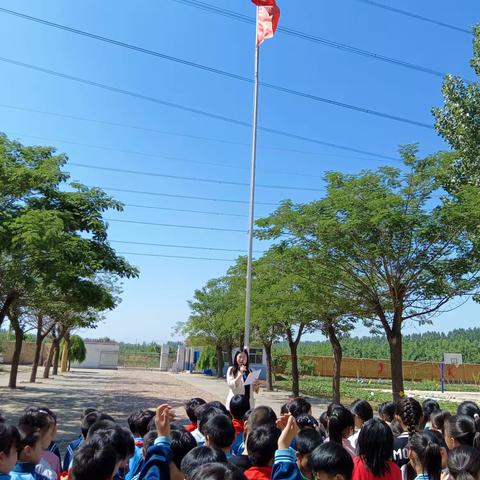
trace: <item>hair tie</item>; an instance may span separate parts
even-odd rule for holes
[[[475,413],[473,417],[475,420],[479,419],[480,417],[480,415],[477,413]]]

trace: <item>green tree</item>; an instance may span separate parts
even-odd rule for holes
[[[72,360],[74,362],[81,363],[85,361],[87,352],[86,353],[86,348],[85,344],[83,340],[80,336],[76,335],[71,335],[70,340],[68,351],[69,371]]]
[[[464,184],[472,184],[480,187],[480,86],[478,79],[480,75],[480,25],[475,28],[473,43],[474,54],[471,61],[471,65],[477,77],[477,81],[472,83],[466,82],[459,77],[448,75],[444,81],[442,91],[444,99],[444,104],[442,108],[434,108],[433,110],[436,121],[436,128],[440,134],[454,150],[456,158],[453,175],[447,177],[447,186],[450,190],[454,190]]]
[[[312,256],[320,255],[325,268],[344,272],[334,287],[337,295],[348,298],[356,304],[357,313],[375,332],[381,325],[388,340],[392,369],[392,390],[395,401],[403,395],[402,346],[402,327],[406,321],[428,322],[445,305],[456,297],[477,293],[480,283],[479,273],[480,253],[476,232],[480,219],[479,189],[469,186],[460,188],[455,197],[446,194],[438,200],[432,198],[443,193],[440,178],[444,176],[446,157],[440,154],[417,160],[415,147],[404,147],[401,152],[404,159],[405,169],[386,167],[353,175],[332,172],[326,175],[327,193],[323,199],[305,205],[295,205],[287,201],[271,216],[257,222],[262,229],[260,236],[264,238],[288,237],[290,243],[309,250]]]

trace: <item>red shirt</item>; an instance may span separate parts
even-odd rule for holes
[[[233,419],[233,422],[232,422],[235,429],[235,435],[237,435],[244,432],[244,421]]]
[[[354,468],[352,478],[352,480],[401,480],[402,477],[400,469],[394,462],[390,461],[387,462],[390,470],[380,477],[374,476],[372,472],[368,468],[362,458],[357,456],[353,459],[354,463]]]
[[[197,424],[195,423],[189,423],[189,424],[185,426],[185,430],[190,433],[196,429],[197,429]]]
[[[245,471],[244,473],[245,477],[249,480],[271,480],[272,472],[272,468],[271,466],[265,467],[257,467],[253,466]]]

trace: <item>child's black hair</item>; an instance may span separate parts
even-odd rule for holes
[[[477,480],[480,476],[480,454],[477,449],[469,446],[460,446],[450,451],[448,457],[448,467],[449,473],[453,478],[455,480]]]
[[[463,401],[457,408],[457,415],[466,415],[471,417],[475,422],[477,430],[480,430],[480,408],[475,402],[469,401]]]
[[[343,405],[332,402],[328,405],[326,413],[328,419],[331,415],[333,410],[339,407],[343,407]]]
[[[235,430],[233,426],[231,418],[223,414],[219,414],[212,417],[201,426],[200,431],[206,438],[208,437],[213,446],[217,448],[224,449],[230,447],[233,443],[235,439]]]
[[[332,409],[328,424],[329,436],[330,441],[338,444],[342,445],[343,438],[343,434],[344,430],[350,427],[353,428],[354,426],[354,418],[352,413],[346,407],[342,406],[337,406],[336,408]]]
[[[143,448],[144,448],[146,452],[154,443],[158,435],[156,431],[150,430],[143,437]]]
[[[172,459],[175,465],[180,469],[183,458],[192,450],[197,447],[197,443],[195,439],[191,433],[184,431],[172,430],[170,435],[171,441],[171,445],[170,445],[173,455]]]
[[[181,471],[188,480],[191,476],[201,465],[213,463],[227,463],[226,453],[221,450],[205,446],[198,446],[191,450],[183,459],[181,463]]]
[[[273,463],[273,461],[279,437],[281,432],[278,428],[270,425],[266,425],[255,428],[248,434],[247,441],[247,445],[248,457],[253,466],[260,467],[266,467]]]
[[[245,395],[237,394],[232,397],[229,405],[231,414],[234,419],[241,421],[243,420],[245,415],[250,409],[250,401]]]
[[[317,431],[313,429],[307,429],[299,431],[296,440],[296,450],[299,454],[304,455],[310,454],[314,449],[323,443],[323,438],[321,434]]]
[[[432,399],[427,399],[423,401],[422,405],[424,420],[424,424],[427,424],[431,419],[431,415],[435,412],[440,410],[440,406],[438,402]]]
[[[205,404],[207,402],[203,399],[198,397],[196,397],[189,400],[185,403],[185,407],[186,413],[188,417],[192,423],[197,423],[197,417],[195,413],[196,409],[200,406]]]
[[[41,435],[38,428],[27,425],[19,425],[18,430],[20,437],[20,441],[18,447],[19,454],[26,446],[33,447],[41,440]]]
[[[91,432],[89,432],[88,441],[92,438],[98,438],[102,440],[104,444],[112,446],[116,453],[117,457],[117,461],[124,460],[132,456],[135,451],[135,446],[133,438],[131,434],[128,430],[117,425],[112,426],[114,427],[103,429],[95,429],[92,426]]]
[[[41,435],[42,435],[49,431],[56,423],[53,417],[49,413],[48,411],[44,410],[34,407],[27,407],[24,412],[19,418],[18,423],[19,427],[22,426],[33,428],[38,430]]]
[[[365,422],[373,418],[373,410],[370,404],[365,400],[355,400],[351,405],[350,410],[352,414],[360,418],[364,422]]]
[[[289,412],[295,419],[302,415],[309,415],[311,412],[311,404],[308,400],[303,397],[296,397],[289,405]]]
[[[434,432],[425,431],[420,433],[416,433],[409,439],[408,448],[416,454],[421,465],[424,473],[428,475],[429,480],[440,480],[442,469],[441,444],[437,436],[432,433]]]
[[[282,404],[280,411],[280,415],[285,415],[289,413],[289,410],[290,402],[289,402]]]
[[[379,412],[379,416],[385,421],[389,422],[393,422],[395,418],[395,416],[396,406],[394,402],[385,402],[381,404],[380,403],[378,410]]]
[[[132,434],[142,437],[149,431],[148,427],[151,419],[155,417],[155,413],[150,410],[138,410],[130,414],[127,420],[128,425]]]
[[[197,416],[198,420],[197,427],[203,434],[202,430],[209,419],[219,415],[225,415],[223,411],[215,407],[208,405],[210,404],[206,404],[199,407],[196,411]]]
[[[468,445],[476,448],[480,448],[480,433],[477,429],[475,421],[472,417],[465,415],[455,415],[446,420],[445,425],[445,434],[457,441],[461,445]]]
[[[248,430],[251,431],[260,426],[265,425],[271,425],[275,426],[277,421],[277,415],[271,407],[265,406],[260,406],[253,409],[250,413],[247,420]]]
[[[309,429],[317,429],[319,425],[318,421],[311,415],[300,415],[300,416],[296,418],[297,425],[300,430]]]
[[[7,425],[4,423],[0,423],[0,451],[8,455],[9,455],[13,447],[18,451],[20,446],[21,441],[20,434],[18,430],[15,426],[11,425]]]
[[[412,398],[408,397],[401,400],[397,403],[396,408],[396,413],[407,427],[408,431],[410,437],[414,435],[420,423],[423,416],[423,410],[421,406],[418,401]]]
[[[54,424],[57,425],[57,415],[52,410],[47,407],[43,407],[43,406],[39,408],[39,410],[44,412],[52,418],[50,419],[53,419]]]
[[[102,430],[114,430],[117,426],[117,425],[114,421],[107,419],[99,419],[94,423],[93,423],[89,429],[87,434],[87,438],[88,438],[95,434],[97,431]]]
[[[114,423],[113,418],[106,414],[100,412],[95,410],[83,416],[82,420],[81,427],[82,436],[86,439],[89,431],[93,424],[99,421],[108,420]]]
[[[310,456],[308,464],[310,469],[315,473],[323,472],[330,476],[341,475],[347,480],[351,480],[354,467],[352,457],[342,446],[332,442],[327,442],[314,449]]]
[[[192,480],[246,480],[243,472],[232,465],[227,463],[211,463],[209,464],[205,464],[199,467],[189,478]]]
[[[326,411],[320,415],[319,420],[320,425],[326,430],[328,427],[328,415]]]
[[[450,412],[446,410],[440,410],[432,413],[430,417],[432,428],[441,432],[442,432],[443,435],[445,431],[445,422],[452,416]]]
[[[112,478],[115,468],[117,460],[115,451],[113,447],[94,438],[83,443],[74,453],[72,471],[72,476],[73,480],[108,480]]]
[[[363,460],[366,466],[375,477],[381,477],[390,472],[388,461],[391,459],[394,441],[393,434],[390,427],[382,420],[376,418],[372,418],[365,423],[360,431],[357,444],[358,454]]]

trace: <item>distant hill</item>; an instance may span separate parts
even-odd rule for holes
[[[457,329],[447,333],[428,332],[421,334],[406,335],[403,342],[404,360],[423,361],[442,361],[444,353],[462,353],[464,363],[480,363],[480,328],[471,328],[469,329]],[[343,355],[347,357],[385,359],[389,359],[389,350],[387,341],[384,336],[375,336],[371,337],[355,337],[342,339]],[[333,354],[329,341],[307,341],[299,343],[299,355],[314,355],[329,356]],[[288,346],[285,341],[275,346],[277,353],[283,352],[288,353]]]

